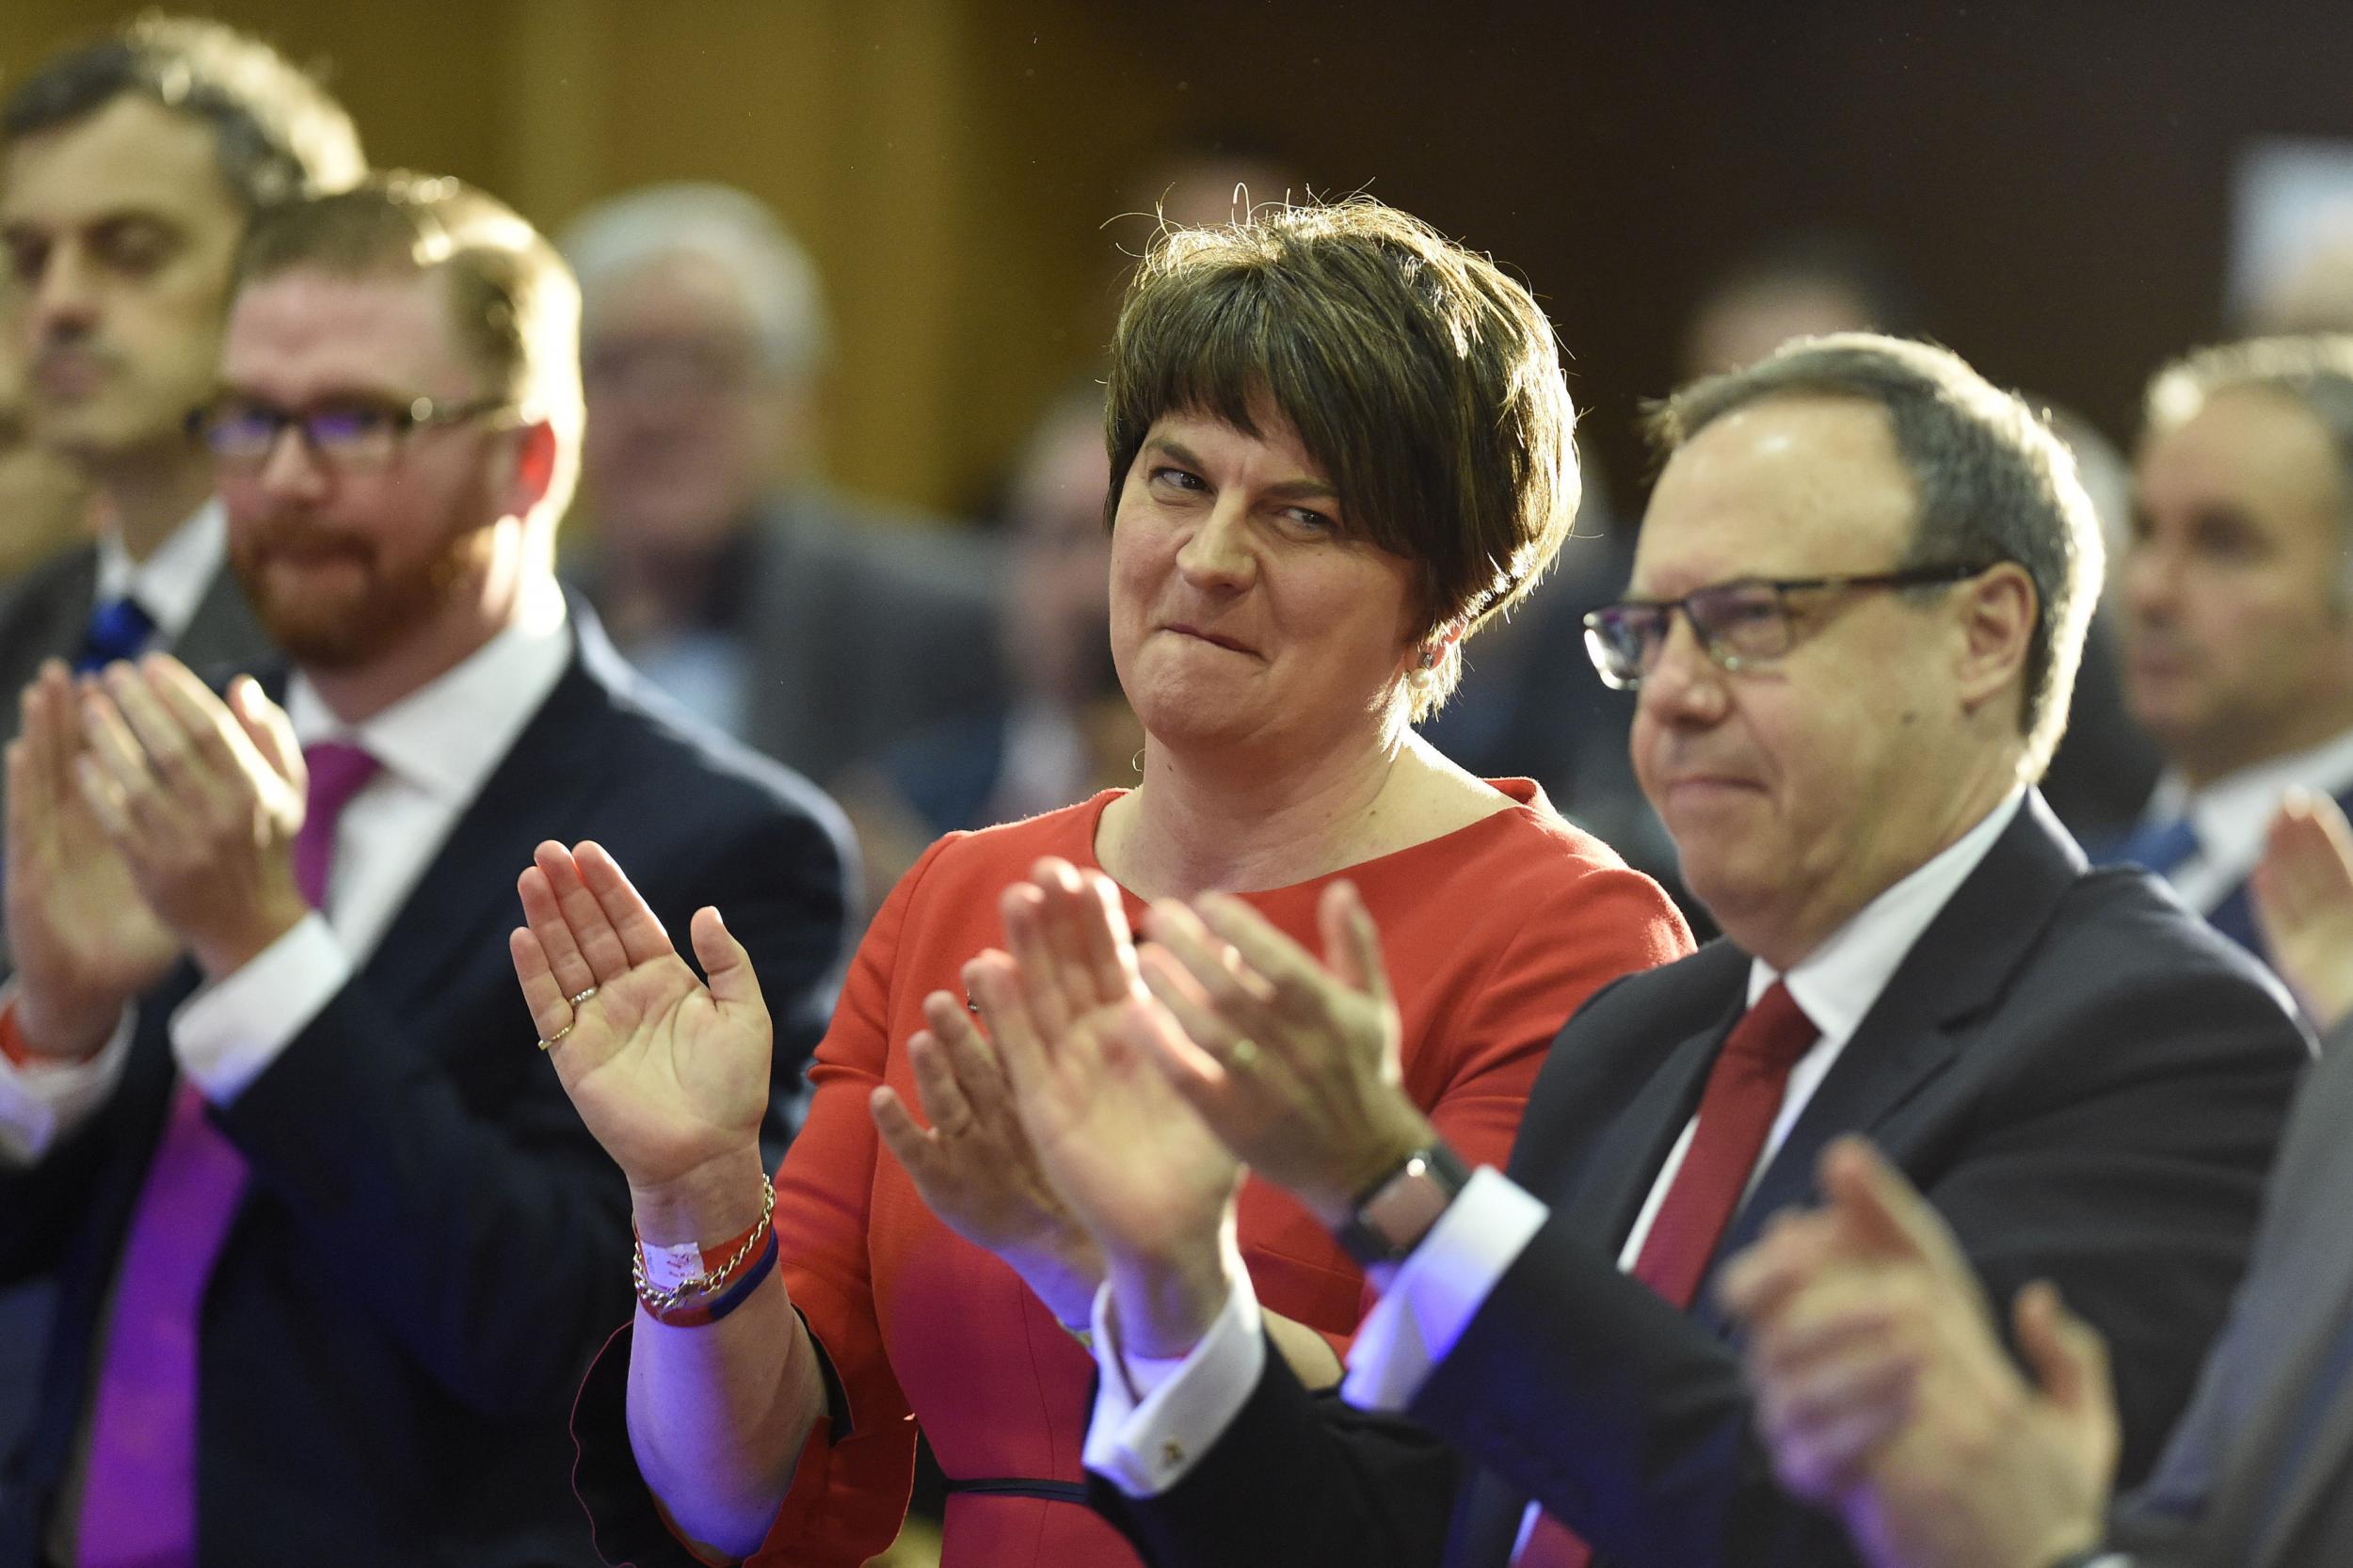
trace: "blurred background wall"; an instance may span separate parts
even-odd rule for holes
[[[602,193],[646,180],[688,177],[736,182],[775,203],[822,264],[840,327],[826,447],[831,474],[851,488],[957,510],[984,494],[1034,411],[1104,336],[1117,245],[1139,246],[1148,226],[1107,221],[1134,206],[1158,148],[1181,136],[1237,135],[1278,147],[1319,193],[1366,189],[1496,253],[1532,280],[1573,350],[1589,445],[1630,500],[1644,477],[1630,415],[1674,380],[1681,322],[1706,277],[1772,231],[1826,224],[1874,235],[1917,287],[1925,327],[1998,378],[2075,405],[2115,436],[2129,436],[2137,383],[2159,358],[2219,331],[2232,158],[2256,135],[2353,136],[2353,7],[2337,0],[2225,7],[2209,0],[1740,5],[1678,0],[1503,6],[1035,0],[219,0],[209,9],[328,66],[377,158],[477,180],[551,228]],[[0,3],[0,74],[124,14],[82,0]]]

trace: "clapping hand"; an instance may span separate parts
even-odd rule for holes
[[[679,954],[651,909],[608,854],[589,841],[571,850],[548,841],[518,882],[527,924],[511,935],[510,951],[527,1004],[562,1082],[586,1126],[632,1183],[641,1232],[658,1245],[730,1232],[733,1212],[759,1201],[759,1133],[770,1096],[771,1027],[750,960],[712,907],[696,911],[690,930],[695,951],[710,979],[707,986]]]
[[[20,1034],[34,1054],[59,1060],[81,1059],[103,1045],[127,1004],[162,978],[182,952],[181,942],[152,913],[86,796],[78,776],[88,760],[75,684],[61,662],[50,661],[22,696],[22,732],[7,750],[6,911],[19,984],[17,1021]]]
[[[311,907],[296,883],[292,849],[305,814],[306,771],[288,719],[249,677],[237,677],[225,702],[176,660],[160,654],[109,665],[81,694],[86,746],[75,767],[82,795],[127,867],[142,899],[213,979],[232,973],[302,920]]]
[[[869,1105],[879,1133],[934,1212],[957,1234],[1006,1260],[1065,1326],[1084,1325],[1103,1272],[1100,1252],[1057,1194],[1030,1144],[997,1054],[956,995],[936,990],[923,1002],[928,1027],[913,1034],[906,1047],[927,1126],[920,1125],[894,1089],[876,1087]]]
[[[1181,1355],[1199,1337],[1225,1302],[1241,1265],[1234,1233],[1239,1165],[1172,1088],[1155,1063],[1178,1046],[1176,1025],[1144,989],[1116,886],[1101,874],[1047,858],[1000,899],[1010,952],[985,952],[969,967],[971,984],[1039,1167],[1101,1253],[1127,1351],[1146,1355]]]
[[[2271,823],[2264,854],[2251,877],[2251,899],[2273,962],[2316,1025],[2327,1031],[2353,1013],[2353,833],[2343,811],[2329,798],[2301,789],[2290,791]]]
[[[2069,1314],[2047,1284],[2022,1290],[2013,1313],[2016,1336],[2037,1377],[2029,1384],[2004,1351],[1974,1272],[1938,1214],[1861,1139],[1843,1139],[1825,1151],[1820,1171],[1827,1204],[1812,1213],[1778,1216],[1760,1241],[1727,1264],[1719,1291],[1727,1309],[1748,1327],[1747,1370],[1757,1396],[1757,1422],[1784,1484],[1797,1495],[1840,1512],[1859,1548],[1877,1568],[2038,1568],[2096,1543],[2119,1440],[2103,1345],[2096,1332]]]
[[[1341,880],[1327,888],[1318,907],[1325,958],[1321,964],[1241,901],[1223,893],[1205,895],[1192,906],[1163,899],[1150,908],[1143,972],[1151,991],[1181,1028],[1147,1034],[1171,1081],[1227,1147],[1266,1179],[1289,1190],[1334,1229],[1346,1223],[1364,1190],[1435,1137],[1430,1124],[1401,1088],[1401,1029],[1374,923],[1353,885]]]

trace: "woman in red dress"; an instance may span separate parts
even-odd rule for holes
[[[1233,228],[1170,232],[1140,268],[1112,344],[1109,403],[1112,643],[1123,687],[1147,735],[1140,784],[1024,823],[941,840],[898,885],[862,942],[814,1069],[811,1116],[774,1179],[772,1269],[756,1132],[768,1043],[755,979],[713,911],[694,923],[705,989],[600,851],[546,846],[523,884],[529,928],[516,935],[518,972],[568,1092],[631,1181],[648,1268],[722,1276],[675,1309],[644,1311],[592,1371],[578,1416],[582,1489],[611,1560],[857,1564],[888,1544],[904,1506],[918,1420],[951,1479],[945,1568],[1133,1562],[1128,1547],[1078,1500],[1091,1360],[1080,1340],[1101,1266],[1035,1169],[985,1041],[965,1016],[964,965],[1004,939],[998,897],[1048,856],[1108,875],[1137,918],[1145,900],[1228,890],[1314,952],[1318,897],[1343,872],[1379,921],[1402,1026],[1401,1074],[1412,1097],[1466,1160],[1501,1163],[1546,1043],[1572,1011],[1604,983],[1688,951],[1689,936],[1658,888],[1557,815],[1532,783],[1469,776],[1414,734],[1458,676],[1464,638],[1527,591],[1568,534],[1577,491],[1570,407],[1551,330],[1527,292],[1491,264],[1393,209],[1364,202],[1269,210]],[[1239,1244],[1283,1353],[1311,1383],[1329,1384],[1367,1301],[1362,1278],[1323,1227],[1282,1193],[1252,1184],[1240,1205]]]

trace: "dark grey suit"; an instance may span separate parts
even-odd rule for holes
[[[2148,1568],[2312,1568],[2353,1562],[2353,1239],[2345,1219],[2353,1201],[2353,1028],[2339,1028],[2299,1096],[2267,1195],[2251,1267],[2192,1400],[2150,1482],[2118,1508],[2114,1541]]]
[[[894,513],[824,487],[803,486],[772,493],[726,546],[701,611],[706,630],[720,634],[743,666],[744,694],[736,738],[821,783],[927,727],[990,706],[1003,692],[998,627],[1003,552],[995,540],[940,520]],[[579,565],[591,598],[611,607],[600,578],[612,566],[591,558]]]

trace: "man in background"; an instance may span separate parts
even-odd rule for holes
[[[2137,830],[2114,854],[2167,877],[2185,903],[2240,943],[2262,952],[2246,884],[2261,852],[2265,827],[2290,786],[2353,800],[2353,337],[2255,340],[2196,353],[2161,371],[2149,387],[2146,428],[2136,462],[2134,522],[2117,583],[2123,637],[2125,689],[2132,714],[2160,744],[2167,764]]]
[[[584,287],[584,369],[590,413],[584,482],[594,543],[584,574],[618,645],[652,680],[704,718],[822,782],[918,728],[989,700],[1000,688],[994,618],[998,552],[936,520],[896,516],[828,488],[818,479],[822,380],[831,344],[818,277],[807,255],[768,211],[744,193],[717,185],[674,184],[626,192],[583,213],[560,238]]]
[[[0,743],[18,732],[17,694],[50,657],[86,665],[155,648],[173,648],[194,667],[248,666],[267,644],[226,564],[226,530],[206,454],[186,430],[186,418],[212,393],[235,252],[254,214],[305,191],[349,185],[365,166],[351,120],[319,85],[263,42],[214,22],[148,15],[113,36],[57,56],[22,78],[0,104],[0,237],[8,261],[8,361],[21,368],[23,393],[0,418],[21,420],[24,449],[5,460],[12,480],[29,485],[0,523],[11,531],[11,558],[0,592]],[[0,1293],[0,1450],[13,1438],[42,1352],[50,1292],[36,1281]],[[35,521],[24,502],[52,496],[69,475],[96,537],[49,537],[38,556],[12,553]],[[0,976],[10,968],[11,933],[0,925]]]
[[[351,120],[316,82],[258,40],[209,21],[146,16],[115,36],[58,56],[24,78],[0,105],[0,232],[13,282],[29,387],[26,420],[35,441],[76,469],[96,492],[101,536],[27,575],[0,600],[0,690],[15,693],[48,657],[83,664],[168,648],[195,666],[249,662],[266,647],[226,564],[226,524],[215,497],[211,461],[186,423],[214,389],[231,279],[240,240],[255,214],[308,192],[349,186],[365,166]],[[0,739],[15,734],[18,718],[12,702],[0,714]]]
[[[0,1560],[86,1564],[592,1564],[596,1560],[569,1487],[565,1419],[588,1356],[628,1310],[632,1243],[625,1187],[574,1114],[515,994],[504,937],[518,918],[514,878],[544,840],[596,838],[633,859],[665,920],[721,899],[778,1008],[777,1068],[793,1076],[823,1028],[840,952],[849,865],[839,815],[799,778],[671,715],[556,585],[553,534],[577,472],[577,288],[554,250],[507,208],[452,181],[392,175],[259,216],[246,244],[216,397],[199,424],[216,462],[237,576],[291,667],[280,702],[241,676],[220,698],[168,655],[116,663],[78,685],[53,661],[25,697],[25,731],[11,748],[6,899],[21,962],[0,1018],[0,1276],[56,1268],[62,1304],[14,1512],[0,1523]]]

